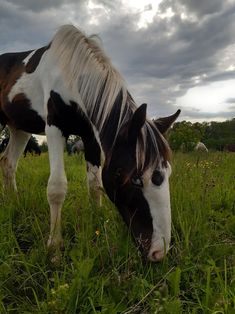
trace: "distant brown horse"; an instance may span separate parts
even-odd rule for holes
[[[227,144],[225,145],[223,150],[226,152],[235,152],[235,144]]]

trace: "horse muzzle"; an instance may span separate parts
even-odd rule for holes
[[[164,240],[157,241],[152,243],[151,247],[150,248],[149,252],[147,256],[148,260],[154,262],[159,262],[163,260],[167,253],[169,249],[169,244],[166,244]]]

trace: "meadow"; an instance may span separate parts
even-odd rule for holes
[[[52,263],[46,244],[49,231],[49,212],[46,196],[46,189],[49,172],[48,157],[46,153],[38,157],[28,156],[20,160],[17,173],[18,193],[7,193],[1,188],[0,197],[0,313],[68,313],[147,314],[161,313],[166,314],[195,313],[235,313],[235,154],[222,153],[196,154],[173,154],[173,172],[170,180],[171,186],[172,220],[172,241],[171,250],[162,262],[156,264],[145,262],[138,252],[127,229],[117,211],[105,195],[102,207],[98,209],[87,192],[85,164],[82,156],[65,156],[66,169],[68,180],[68,192],[62,214],[62,223],[65,246],[60,262]]]

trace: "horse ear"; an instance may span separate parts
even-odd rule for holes
[[[146,114],[147,104],[143,103],[140,107],[138,107],[134,113],[132,118],[130,124],[128,131],[128,142],[136,144],[137,139],[141,129],[143,126],[146,120]]]
[[[153,121],[155,125],[158,129],[161,132],[159,133],[165,134],[167,131],[175,121],[178,117],[181,111],[182,110],[177,110],[177,112],[172,115],[171,115],[167,117],[157,118],[159,119],[153,120]]]

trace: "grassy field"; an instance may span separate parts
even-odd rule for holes
[[[17,175],[18,193],[6,194],[1,188],[0,193],[0,313],[105,313],[109,314],[122,313],[152,314],[157,313],[235,313],[235,154],[210,153],[205,155],[189,154],[175,154],[173,160],[173,172],[171,180],[172,216],[172,248],[162,263],[152,264],[143,262],[116,210],[106,198],[102,208],[97,208],[87,194],[84,162],[82,158],[65,156],[69,188],[63,211],[63,231],[65,242],[65,248],[59,264],[51,264],[46,245],[49,230],[49,212],[46,196],[46,186],[49,173],[48,157],[45,153],[39,157],[27,157],[20,160]]]

